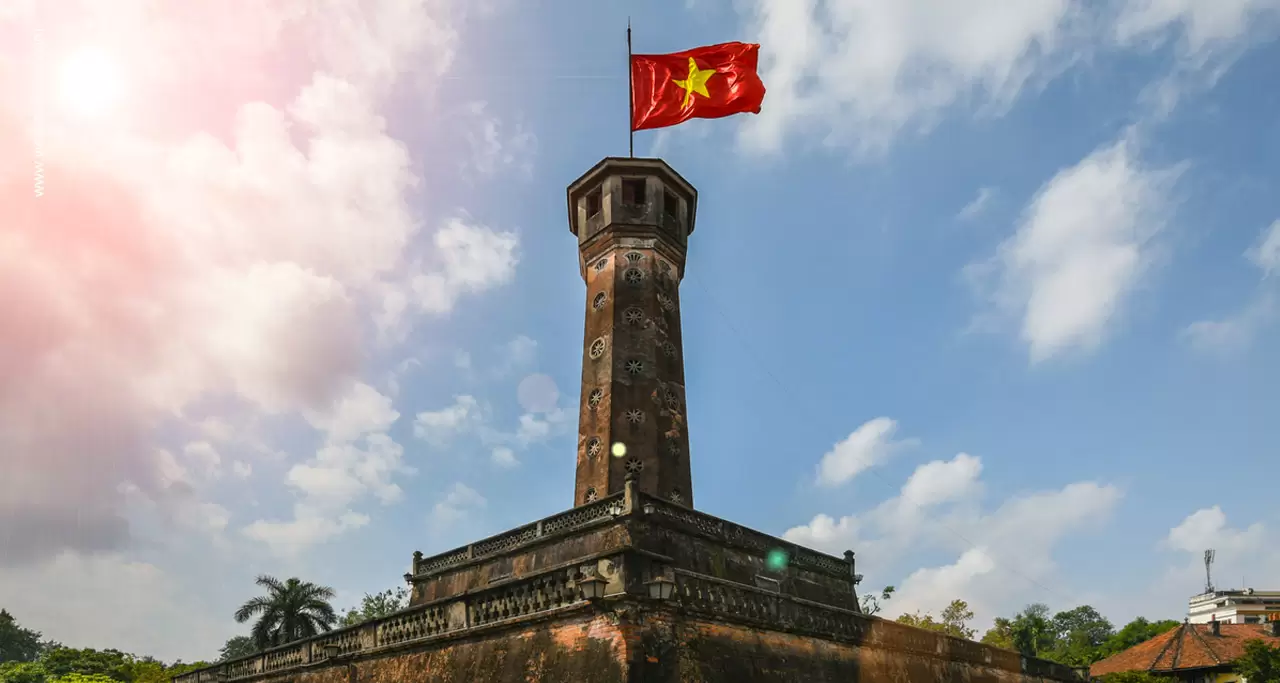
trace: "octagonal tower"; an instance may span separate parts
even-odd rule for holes
[[[633,474],[640,491],[691,508],[693,504],[678,288],[684,272],[688,237],[694,229],[697,190],[660,159],[606,158],[569,186],[567,193],[570,231],[578,237],[580,270],[587,287],[575,502],[579,506],[622,490],[627,474]]]

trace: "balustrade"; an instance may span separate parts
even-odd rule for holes
[[[414,575],[433,573],[477,559],[502,553],[524,544],[546,536],[582,528],[603,520],[612,519],[623,514],[625,510],[623,494],[619,493],[591,504],[581,506],[545,519],[478,542],[466,547],[418,560],[414,564]]]
[[[376,620],[334,631],[245,658],[219,664],[174,678],[172,683],[213,683],[274,673],[304,665],[323,662],[333,657],[357,654],[365,651],[448,634],[513,618],[532,615],[581,603],[576,580],[576,569],[570,568],[543,573],[521,581],[453,601],[410,608]],[[456,621],[449,618],[453,607],[459,608]],[[463,622],[461,614],[467,614],[467,620]]]

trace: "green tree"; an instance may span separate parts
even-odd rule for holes
[[[273,577],[264,575],[257,578],[256,583],[268,590],[267,595],[252,598],[241,606],[234,616],[237,622],[244,623],[257,616],[251,631],[251,636],[258,649],[264,649],[309,637],[331,630],[338,619],[330,603],[335,594],[332,588],[321,586],[295,578],[282,582]]]
[[[968,627],[967,622],[975,617],[964,600],[955,599],[943,610],[941,618],[936,620],[932,615],[927,613],[903,614],[896,620],[900,623],[962,638],[971,639],[975,633],[974,629]]]
[[[115,683],[116,679],[100,674],[91,674],[71,673],[64,676],[49,679],[48,683]]]
[[[41,633],[20,626],[12,615],[5,610],[0,609],[0,663],[7,662],[30,662],[35,660],[41,652]]]
[[[409,594],[406,588],[401,587],[394,590],[389,589],[376,594],[365,594],[358,608],[348,609],[343,615],[341,621],[342,626],[351,626],[366,621],[383,617],[408,607]]]
[[[1017,650],[1013,636],[1013,620],[1002,617],[996,617],[994,621],[992,628],[987,631],[982,638],[981,642],[992,646],[1009,650]]]
[[[48,673],[39,662],[15,662],[0,663],[0,683],[45,683],[48,678]]]
[[[1280,683],[1280,647],[1272,646],[1261,640],[1256,639],[1245,642],[1243,656],[1235,661],[1235,670],[1250,683]]]
[[[39,662],[51,678],[61,678],[73,673],[85,675],[102,675],[124,683],[132,683],[134,679],[134,668],[138,662],[133,656],[114,649],[98,650],[90,648],[82,649],[60,647],[44,652],[41,656]]]
[[[1014,649],[1026,656],[1046,657],[1052,653],[1056,645],[1056,635],[1049,616],[1049,608],[1040,602],[1026,606],[1023,611],[1014,617],[1010,625],[1010,634]]]
[[[1177,627],[1180,622],[1173,620],[1164,620],[1152,622],[1143,617],[1138,617],[1127,624],[1109,638],[1101,648],[1102,659],[1121,652]]]
[[[894,586],[890,585],[885,587],[878,597],[875,593],[870,593],[863,595],[860,599],[860,606],[864,614],[870,615],[874,615],[880,612],[882,608],[881,603],[890,600],[895,590]]]
[[[1103,658],[1103,647],[1115,633],[1112,624],[1091,606],[1084,605],[1054,615],[1051,625],[1055,635],[1055,643],[1050,658],[1063,664],[1075,667],[1087,666]]]
[[[236,636],[227,640],[221,649],[219,655],[219,661],[227,661],[247,657],[256,653],[259,651],[252,638],[245,636]]]

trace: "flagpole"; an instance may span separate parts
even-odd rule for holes
[[[628,114],[629,120],[629,156],[634,158],[634,99],[633,80],[632,51],[630,19],[628,16],[627,34],[628,64],[627,62],[628,78],[629,108]]]

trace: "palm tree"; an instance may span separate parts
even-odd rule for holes
[[[256,584],[268,589],[268,594],[251,599],[242,605],[235,614],[236,622],[244,623],[256,615],[260,615],[252,627],[251,636],[259,650],[310,637],[332,629],[338,618],[329,601],[335,598],[334,589],[291,578],[282,583],[274,577],[263,575],[256,578]]]

